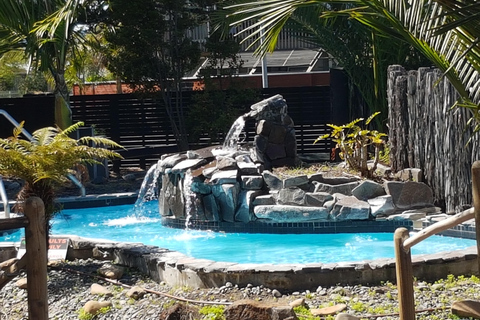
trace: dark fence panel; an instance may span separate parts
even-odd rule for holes
[[[121,152],[125,159],[115,162],[114,168],[139,166],[145,168],[156,162],[162,154],[178,151],[169,120],[162,100],[142,99],[132,94],[114,95],[71,96],[71,105],[73,122],[81,121],[94,128],[94,133],[108,137],[125,147]],[[332,118],[332,113],[330,99],[330,86],[319,86],[315,87],[277,88],[262,89],[261,94],[264,99],[280,93],[286,100],[288,107],[288,112],[295,124],[298,154],[330,154],[331,141],[323,141],[313,144],[317,137],[324,134],[328,131],[327,123],[336,122]],[[36,96],[26,98],[0,99],[0,108],[5,109],[18,121],[26,120],[26,129],[30,132],[41,127],[53,125],[54,117],[54,100],[52,96]],[[5,119],[0,116],[0,137],[6,137],[11,135],[13,127],[4,123]],[[188,109],[192,96],[196,92],[185,92],[183,96],[184,113],[188,113]],[[253,123],[247,123],[245,133],[249,142],[255,136]],[[209,145],[210,141],[205,138],[196,143],[191,148],[195,149]]]
[[[40,128],[54,125],[54,97],[50,95],[44,95],[42,96],[32,96],[20,98],[10,98],[0,99],[0,109],[7,111],[17,122],[25,121],[24,128],[30,133]],[[0,115],[0,137],[7,137],[12,136],[14,126],[4,117]]]

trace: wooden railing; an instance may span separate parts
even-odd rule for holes
[[[432,225],[422,230],[409,238],[409,231],[405,228],[400,228],[395,231],[394,238],[397,286],[398,292],[400,320],[415,320],[415,305],[413,283],[413,270],[411,256],[411,248],[426,238],[453,227],[466,221],[475,218],[475,225],[479,227],[480,219],[480,161],[476,161],[472,166],[472,188],[474,207],[464,211]],[[478,253],[480,248],[479,239],[480,228],[476,227],[477,251]],[[479,264],[478,269],[480,272],[480,261],[477,254],[477,260]]]
[[[7,230],[21,228],[25,228],[26,253],[20,260],[12,259],[6,263],[2,263],[2,268],[0,271],[0,289],[8,283],[19,270],[26,267],[27,275],[28,312],[30,320],[48,320],[48,301],[47,278],[47,246],[45,213],[43,201],[37,197],[31,197],[25,202],[24,211],[25,216],[6,219],[0,219],[0,230]]]

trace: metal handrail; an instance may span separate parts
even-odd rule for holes
[[[0,115],[2,115],[11,123],[16,127],[20,129],[22,133],[29,141],[33,141],[33,138],[31,134],[22,127],[20,125],[8,112],[2,109],[0,109]],[[80,188],[81,192],[81,196],[84,197],[86,196],[86,192],[85,188],[82,184],[74,175],[70,174],[66,175],[76,186]]]
[[[3,203],[5,218],[10,218],[10,208],[8,199],[7,195],[3,181],[2,176],[0,176],[0,197]]]

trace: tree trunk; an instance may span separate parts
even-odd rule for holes
[[[55,124],[62,129],[66,129],[68,127],[72,124],[72,113],[70,108],[69,97],[69,91],[65,81],[64,73],[53,73],[55,81],[55,88],[54,92],[55,100]]]

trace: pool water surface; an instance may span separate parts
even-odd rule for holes
[[[52,221],[52,235],[77,235],[83,237],[125,242],[136,242],[170,249],[195,258],[238,263],[280,264],[292,264],[350,262],[394,257],[393,233],[291,234],[282,234],[222,233],[207,231],[184,230],[165,227],[161,225],[157,201],[142,204],[140,208],[130,205],[64,210]],[[432,236],[412,248],[412,254],[428,254],[463,249],[477,245],[475,240],[440,236]],[[0,241],[20,241],[23,230],[12,233],[0,235]]]

